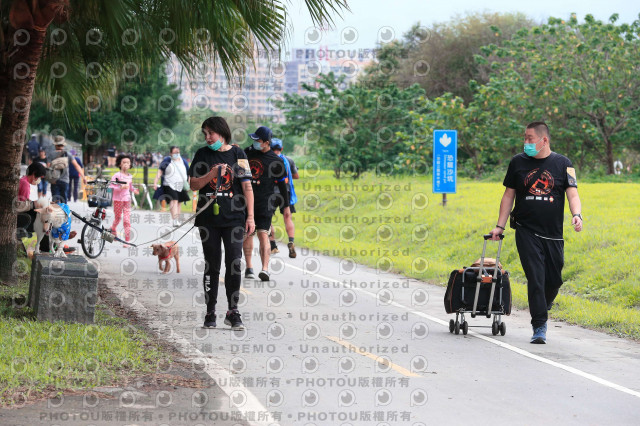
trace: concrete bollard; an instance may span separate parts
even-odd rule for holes
[[[98,270],[82,256],[72,255],[65,258],[56,258],[51,255],[38,255],[33,258],[28,305],[35,311],[37,319],[41,321],[60,321],[89,324],[94,323],[95,311],[95,305],[97,301]]]

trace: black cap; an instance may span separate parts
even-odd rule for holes
[[[265,126],[261,126],[253,133],[249,135],[253,140],[255,140],[270,141],[272,137],[272,130]]]

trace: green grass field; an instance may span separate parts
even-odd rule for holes
[[[457,194],[449,194],[447,206],[442,207],[442,195],[431,193],[431,176],[388,178],[366,175],[358,180],[334,179],[329,172],[322,172],[313,177],[305,176],[295,183],[299,200],[294,217],[298,244],[336,256],[352,258],[362,263],[445,286],[450,271],[470,264],[481,255],[483,236],[495,226],[500,201],[504,188],[500,182],[478,182],[459,179]],[[640,284],[637,269],[640,264],[640,204],[638,200],[640,183],[598,183],[582,184],[578,184],[583,208],[584,230],[577,234],[570,225],[570,213],[566,202],[565,227],[565,266],[563,273],[565,283],[557,300],[558,306],[551,311],[552,317],[630,338],[640,339]],[[527,308],[525,279],[515,245],[513,230],[506,229],[501,263],[511,272],[515,306]],[[488,243],[488,253],[495,252],[498,243]],[[276,236],[283,235],[280,222]]]

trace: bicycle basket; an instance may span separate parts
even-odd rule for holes
[[[110,207],[112,204],[112,198],[113,194],[112,189],[106,186],[102,186],[96,187],[93,194],[87,196],[87,199],[89,207]]]

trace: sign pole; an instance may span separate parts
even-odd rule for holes
[[[448,193],[456,193],[457,181],[457,130],[439,130],[434,130],[433,153],[433,193],[442,193],[442,206],[446,207]]]

